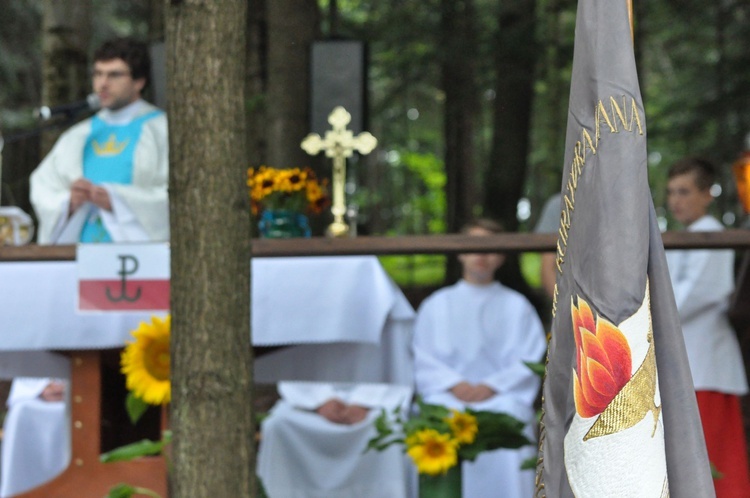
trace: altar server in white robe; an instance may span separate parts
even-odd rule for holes
[[[411,402],[412,390],[408,385],[353,383],[280,382],[278,387],[281,398],[261,425],[262,438],[259,449],[257,472],[270,498],[405,498],[409,496],[410,480],[409,464],[401,450],[394,445],[383,452],[371,451],[365,452],[369,440],[376,435],[374,421],[383,409],[391,411],[398,407],[406,410]]]
[[[546,349],[545,335],[537,312],[525,297],[494,280],[495,271],[504,263],[504,255],[490,253],[478,254],[463,254],[458,256],[463,268],[462,279],[454,285],[437,291],[423,302],[418,311],[413,344],[417,393],[428,403],[441,405],[460,410],[466,408],[507,413],[526,423],[525,434],[535,441],[535,414],[533,406],[540,387],[540,379],[523,362],[541,362]],[[473,462],[463,463],[463,497],[482,498],[530,498],[534,491],[534,471],[520,469],[523,461],[535,455],[536,449],[533,445],[516,450],[503,449],[483,453]],[[485,236],[501,232],[501,227],[491,220],[481,219],[467,225],[463,232],[470,235]]]
[[[169,235],[168,197],[168,152],[167,121],[165,113],[143,100],[140,95],[147,84],[150,71],[148,46],[129,37],[106,41],[94,54],[93,88],[102,108],[96,115],[75,125],[64,133],[30,177],[31,200],[39,222],[38,243],[43,244],[168,241]],[[0,496],[5,497],[49,480],[67,466],[70,450],[49,443],[62,437],[67,442],[68,435],[55,435],[60,426],[69,429],[64,419],[65,410],[53,406],[62,406],[62,401],[45,407],[43,394],[51,379],[15,379],[12,390],[25,395],[12,398],[4,425],[5,435],[18,443],[3,445]],[[58,460],[56,465],[37,466],[38,458]],[[37,431],[29,431],[28,426],[34,422]]]
[[[10,497],[42,484],[51,478],[61,473],[66,467],[70,458],[70,434],[65,399],[67,382],[63,380],[54,380],[43,378],[19,378],[14,380],[7,402],[8,411],[4,423],[4,431],[2,445],[2,477],[0,487],[0,497]]]
[[[675,299],[681,322],[688,360],[693,379],[709,460],[722,478],[714,480],[717,498],[744,497],[750,496],[750,478],[741,397],[748,393],[748,384],[741,350],[736,333],[728,321],[727,310],[734,287],[734,252],[730,250],[671,250],[666,253]],[[673,217],[688,231],[720,231],[725,229],[718,220],[707,213],[713,200],[711,188],[716,179],[716,168],[709,160],[696,157],[685,157],[673,164],[668,171],[667,197],[669,209]]]

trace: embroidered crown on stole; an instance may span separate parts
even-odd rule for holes
[[[92,144],[95,152],[98,156],[114,156],[120,154],[126,147],[128,145],[129,139],[127,139],[122,142],[117,142],[115,134],[111,134],[106,142],[102,144],[94,140]]]

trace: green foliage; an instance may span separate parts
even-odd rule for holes
[[[402,287],[429,286],[436,286],[443,283],[445,272],[445,263],[446,257],[443,255],[390,255],[378,257],[385,270],[398,285]]]
[[[169,444],[172,440],[172,432],[167,430],[162,433],[162,439],[159,441],[153,441],[146,439],[117,448],[109,452],[100,455],[100,461],[104,463],[109,463],[123,461],[129,461],[140,457],[158,455],[162,453],[165,446]],[[137,487],[124,483],[119,483],[110,489],[109,494],[104,498],[128,498],[140,495],[155,498],[162,498],[160,495],[149,489]]]
[[[417,413],[411,416],[398,408],[389,414],[384,409],[374,423],[377,435],[368,442],[367,450],[381,451],[394,444],[403,445],[406,451],[406,440],[412,435],[425,429],[433,429],[444,434],[450,434],[451,430],[448,419],[453,412],[444,406],[426,403],[417,397]],[[478,428],[477,436],[472,443],[462,444],[458,447],[459,458],[472,462],[480,453],[501,448],[519,448],[533,443],[523,433],[525,423],[507,414],[503,413],[466,409],[465,413],[475,417]]]
[[[170,443],[172,439],[172,435],[171,431],[164,431],[162,435],[162,439],[158,441],[153,441],[146,439],[117,448],[109,452],[100,455],[100,461],[104,463],[108,463],[120,461],[129,461],[139,457],[155,455],[161,454],[165,446]]]
[[[146,496],[154,498],[162,498],[160,495],[151,490],[145,488],[135,487],[124,483],[120,483],[112,488],[110,490],[105,498],[130,498],[136,496]]]
[[[532,470],[536,469],[538,461],[538,456],[534,456],[526,459],[522,462],[521,466],[521,470]]]
[[[520,260],[519,262],[522,274],[527,283],[534,288],[541,288],[541,253],[524,253],[520,255]]]
[[[131,423],[136,424],[141,417],[146,411],[150,405],[141,399],[135,396],[132,391],[129,391],[126,398],[126,410],[130,419]]]
[[[536,374],[541,377],[543,377],[545,373],[546,369],[545,364],[540,362],[525,362],[523,363]]]

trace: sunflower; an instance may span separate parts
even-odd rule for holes
[[[151,323],[141,322],[136,330],[131,333],[136,341],[129,342],[121,356],[121,371],[126,377],[126,386],[135,396],[152,405],[158,405],[170,402],[171,398],[170,373],[170,340],[171,316],[162,319],[155,316],[151,318]]]
[[[445,420],[450,426],[454,439],[460,444],[469,444],[473,443],[478,432],[478,426],[476,418],[471,414],[460,412],[456,410],[452,410],[452,415]]]
[[[303,171],[298,168],[294,168],[289,170],[282,170],[280,173],[280,190],[287,192],[294,192],[302,190],[306,187],[307,179],[307,172]]]
[[[278,189],[278,175],[272,170],[261,167],[255,178],[255,183],[253,187],[253,196],[259,200],[271,194],[273,191]]]
[[[417,467],[418,472],[431,475],[437,475],[445,472],[450,468],[456,465],[458,460],[457,453],[457,442],[451,438],[451,434],[443,434],[434,429],[424,429],[415,433],[407,439],[407,452],[414,462]]]

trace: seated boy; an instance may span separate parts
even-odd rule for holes
[[[453,286],[439,290],[422,303],[415,323],[414,350],[417,393],[428,403],[459,409],[466,408],[507,413],[527,423],[526,436],[534,440],[534,406],[541,380],[523,362],[540,362],[546,350],[544,330],[536,311],[524,296],[494,281],[494,273],[504,263],[504,256],[496,253],[480,254],[463,254],[459,256],[463,271],[463,278]],[[463,464],[463,497],[529,498],[534,493],[534,471],[520,469],[524,460],[535,455],[535,447],[528,446],[517,450],[502,449],[483,453],[473,462]],[[501,232],[500,225],[489,220],[479,220],[468,225],[463,231],[470,235],[485,236]]]

